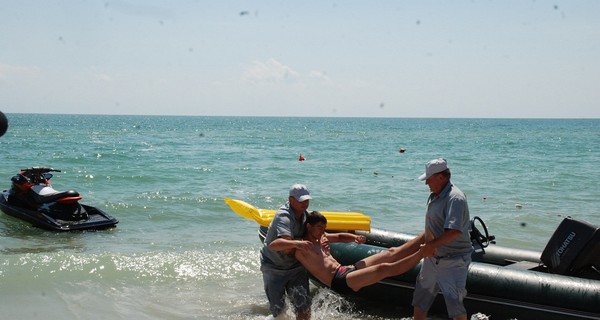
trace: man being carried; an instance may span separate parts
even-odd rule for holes
[[[413,268],[423,257],[423,250],[419,250],[399,260],[393,262],[373,263],[378,254],[368,257],[357,262],[357,266],[343,266],[331,256],[327,245],[323,246],[323,242],[355,242],[362,245],[366,240],[366,236],[347,233],[325,233],[327,218],[317,211],[313,211],[308,214],[306,221],[306,233],[304,238],[314,244],[310,250],[296,250],[295,256],[310,273],[325,285],[338,292],[344,292],[357,291],[363,287],[376,283],[382,279],[401,274]]]

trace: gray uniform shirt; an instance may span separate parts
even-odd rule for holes
[[[271,242],[282,236],[289,236],[293,239],[302,239],[305,232],[305,224],[307,212],[304,212],[301,221],[297,221],[293,210],[288,201],[285,205],[278,209],[268,229],[267,235],[265,239],[264,244],[260,251],[261,263],[262,267],[266,267],[283,270],[293,269],[301,265],[300,264],[293,254],[285,254],[284,252],[272,250],[268,247]]]
[[[470,220],[469,211],[465,194],[458,188],[449,181],[439,195],[431,194],[428,200],[425,226],[426,234],[428,234],[427,241],[433,240],[428,237],[438,238],[447,229],[454,229],[463,232],[458,238],[442,246],[437,249],[435,255],[441,257],[445,257],[458,255],[470,252],[473,250],[470,238]]]

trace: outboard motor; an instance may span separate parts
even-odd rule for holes
[[[586,222],[567,217],[561,223],[553,234],[541,255],[542,262],[547,266],[550,273],[580,277],[592,279],[600,279],[600,228]]]

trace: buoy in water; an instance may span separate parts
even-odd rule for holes
[[[304,161],[305,159],[301,153],[300,154],[298,160],[299,161]]]
[[[3,114],[0,110],[0,137],[4,135],[6,132],[8,128],[8,120],[4,113]]]

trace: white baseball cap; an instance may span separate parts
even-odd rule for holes
[[[306,200],[312,199],[312,197],[311,197],[308,189],[305,185],[301,184],[295,184],[291,186],[289,193],[290,196],[294,197],[297,201],[302,202]]]
[[[439,159],[435,159],[428,161],[425,167],[426,167],[425,173],[422,174],[418,179],[422,181],[426,180],[432,176],[433,175],[439,173],[448,169],[447,164],[447,160],[442,158],[437,158]]]

